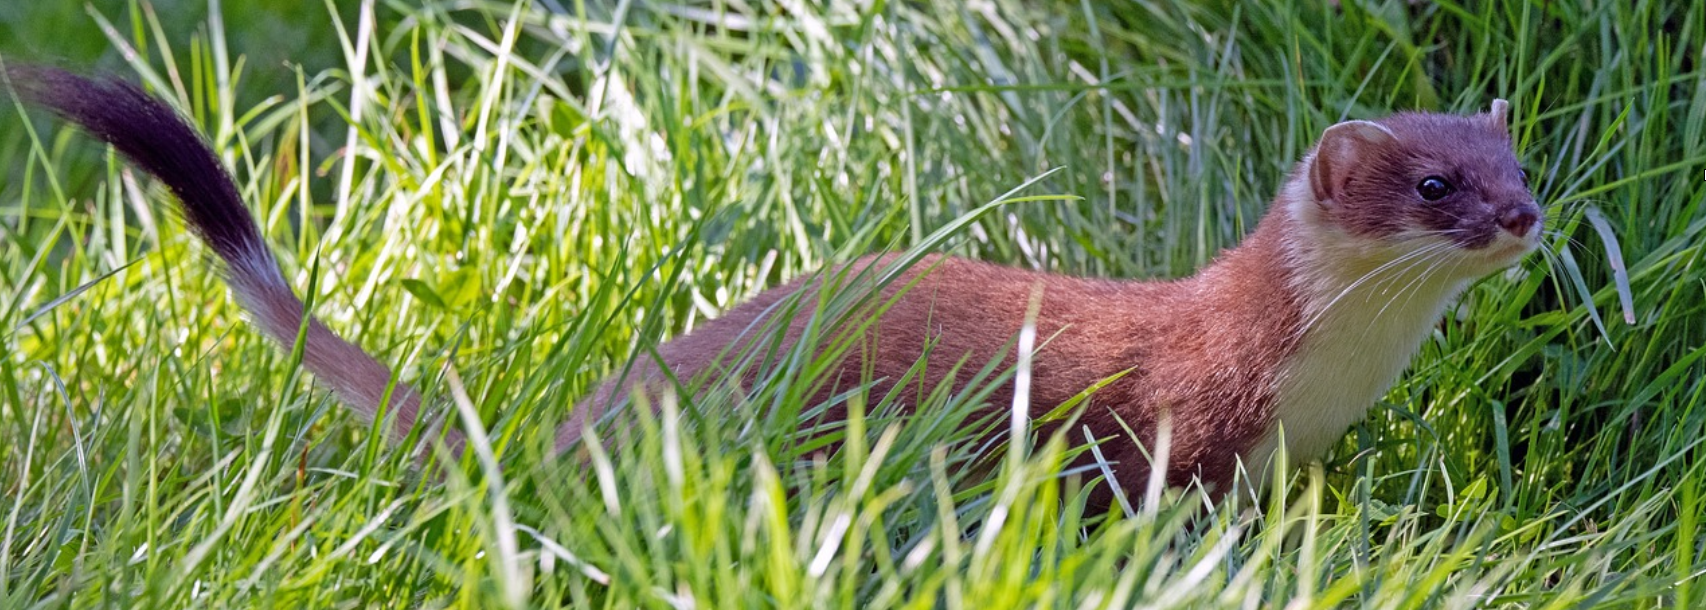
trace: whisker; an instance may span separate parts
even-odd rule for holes
[[[1439,270],[1439,266],[1430,264],[1415,278],[1399,291],[1399,295],[1409,294],[1405,298],[1404,306],[1408,307],[1413,300],[1416,294],[1419,294],[1421,286],[1425,286],[1427,280],[1431,279],[1433,274]],[[1390,300],[1377,312],[1376,317],[1382,316],[1398,299],[1396,297]],[[1463,261],[1460,259],[1453,264],[1453,271]]]
[[[1440,267],[1433,262],[1449,254],[1451,250],[1444,248],[1436,248],[1427,252],[1425,256],[1413,257],[1409,265],[1392,277],[1401,277],[1419,265],[1426,264],[1422,273],[1416,276],[1388,301],[1363,329],[1364,338],[1374,327],[1372,320],[1382,317],[1388,308],[1403,298],[1405,308],[1420,293],[1419,286],[1425,286]],[[1375,343],[1366,341],[1357,341],[1351,355],[1360,358],[1365,353],[1374,349]],[[1462,258],[1452,265],[1453,272],[1462,262]]]
[[[1449,236],[1467,232],[1468,229],[1460,227],[1446,229],[1406,229],[1399,234],[1399,238],[1409,241],[1420,239],[1424,237],[1439,236]]]
[[[1405,267],[1392,274],[1388,274],[1386,277],[1372,286],[1378,288],[1385,284],[1388,284],[1406,276],[1410,271],[1420,265],[1449,252],[1449,248],[1436,248],[1428,250],[1424,256],[1413,257]],[[1399,290],[1401,295],[1402,289]]]
[[[1304,331],[1311,329],[1327,315],[1340,300],[1384,271],[1398,265],[1444,251],[1454,246],[1449,243],[1435,243],[1426,245],[1416,250],[1408,252],[1371,270],[1352,282],[1343,289],[1331,300],[1301,326]]]
[[[1574,246],[1578,248],[1585,248],[1584,243],[1567,234],[1559,230],[1542,230],[1542,236],[1563,239],[1566,243]]]

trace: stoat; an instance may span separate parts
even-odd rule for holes
[[[929,351],[920,384],[963,384],[985,362],[1014,362],[1013,339],[1024,324],[1033,294],[1041,294],[1035,324],[1042,341],[1033,358],[1029,405],[1039,415],[1104,380],[1081,419],[1122,482],[1144,481],[1152,469],[1144,451],[1164,412],[1171,425],[1166,482],[1226,490],[1241,466],[1264,464],[1282,441],[1294,460],[1319,457],[1391,387],[1447,307],[1472,281],[1517,263],[1538,246],[1542,216],[1511,148],[1504,100],[1494,100],[1490,112],[1468,116],[1416,112],[1333,124],[1292,172],[1254,232],[1192,277],[1169,281],[1118,281],[1035,272],[953,257],[927,257],[882,289],[892,300],[869,334],[870,348],[841,360],[842,389],[870,379],[872,395],[883,395]],[[91,79],[52,69],[10,68],[11,85],[23,100],[50,109],[108,143],[174,191],[187,224],[224,262],[225,279],[263,332],[288,348],[305,327],[304,365],[361,415],[394,417],[393,434],[401,436],[418,424],[420,396],[394,379],[390,369],[304,314],[227,172],[196,132],[167,105],[123,81]],[[815,291],[822,281],[802,279],[760,294],[703,327],[659,346],[657,359],[642,359],[624,383],[607,382],[556,430],[559,451],[575,447],[589,421],[620,417],[627,388],[719,372],[724,358],[791,295]],[[799,338],[806,316],[784,320],[779,349]],[[882,256],[862,258],[841,270],[858,272],[893,261]],[[997,408],[1012,401],[1010,381],[990,398]],[[449,446],[460,446],[462,436],[452,427],[444,432]]]

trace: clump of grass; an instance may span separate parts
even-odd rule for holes
[[[334,42],[286,67],[252,64],[229,48],[255,31],[248,3],[212,4],[205,24],[138,3],[92,9],[68,45],[109,47],[129,73],[197,120],[235,173],[292,278],[331,325],[397,366],[452,418],[461,406],[480,418],[500,469],[473,459],[416,468],[409,451],[356,422],[247,326],[151,183],[63,126],[13,111],[0,131],[0,490],[0,606],[629,607],[1332,607],[1587,606],[1692,607],[1700,603],[1706,321],[1702,259],[1706,17],[1699,6],[1561,2],[1487,5],[995,2],[980,3],[364,4],[298,25]],[[581,466],[549,455],[549,430],[593,384],[659,343],[767,287],[873,249],[946,251],[1027,266],[1121,278],[1188,274],[1249,230],[1286,172],[1326,124],[1403,107],[1472,112],[1496,96],[1512,100],[1517,147],[1548,210],[1549,255],[1473,287],[1400,384],[1324,463],[1280,471],[1261,501],[1173,495],[1099,515],[1083,506],[1097,472],[1069,472],[1066,439],[1043,435],[1007,446],[980,441],[1009,422],[981,415],[979,390],[918,389],[919,416],[901,417],[900,397],[852,393],[837,452],[797,433],[817,361],[799,352],[751,391],[652,396],[662,411],[600,441],[625,444]]]

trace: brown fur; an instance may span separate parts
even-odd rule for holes
[[[927,256],[882,293],[887,297],[902,295],[881,317],[873,336],[875,358],[847,357],[838,388],[857,386],[869,366],[873,397],[885,394],[931,346],[922,385],[931,388],[945,381],[959,388],[998,353],[1003,370],[1015,364],[1014,339],[1023,324],[1033,287],[1040,287],[1042,297],[1030,395],[1031,415],[1037,417],[1101,381],[1131,371],[1095,393],[1081,422],[1098,438],[1124,437],[1121,419],[1151,444],[1157,407],[1175,405],[1169,483],[1184,485],[1200,472],[1213,481],[1229,481],[1237,459],[1226,447],[1249,447],[1271,421],[1266,392],[1279,361],[1295,346],[1299,310],[1268,261],[1277,256],[1284,219],[1273,218],[1208,272],[1173,282],[1124,282],[1046,274],[955,257]],[[717,364],[748,341],[762,315],[805,284],[799,281],[764,293],[692,333],[660,346],[659,353],[677,378],[690,378]],[[611,382],[559,429],[558,446],[565,449],[578,441],[586,418],[602,416],[617,386]],[[1109,461],[1131,464],[1144,461],[1133,443],[1118,442],[1103,448]],[[895,255],[865,257],[852,264],[852,272],[892,264]],[[1012,403],[1012,383],[1005,383],[989,399],[993,409]],[[1178,354],[1217,354],[1218,367],[1205,373],[1198,358],[1171,357]],[[788,344],[798,338],[807,317],[796,316],[786,334]],[[654,379],[658,368],[647,362],[635,376]],[[1122,478],[1147,473],[1121,470]]]
[[[1029,405],[1034,417],[1116,375],[1125,375],[1094,394],[1082,418],[1120,478],[1131,485],[1149,477],[1150,462],[1140,448],[1154,444],[1158,419],[1167,413],[1173,429],[1165,479],[1175,486],[1197,481],[1224,491],[1242,462],[1258,468],[1281,446],[1310,459],[1324,450],[1395,380],[1448,302],[1473,280],[1515,263],[1538,245],[1539,210],[1510,148],[1503,100],[1490,113],[1466,117],[1419,113],[1335,124],[1296,169],[1253,234],[1194,276],[1176,281],[1128,282],[1062,276],[949,257],[928,257],[882,288],[884,310],[859,357],[843,358],[833,388],[852,388],[870,374],[877,396],[886,392],[929,352],[920,385],[965,387],[974,371],[996,358],[1007,368],[1034,293],[1041,296]],[[405,384],[388,391],[393,372],[310,317],[285,281],[217,155],[167,105],[126,82],[90,79],[53,69],[8,67],[0,73],[23,101],[52,110],[104,140],[171,188],[189,225],[224,262],[225,276],[268,337],[290,347],[304,327],[303,363],[364,417],[393,416],[392,436],[403,437],[418,423],[419,395]],[[727,364],[724,356],[750,348],[768,319],[788,316],[779,349],[798,343],[811,317],[786,310],[788,296],[817,294],[834,273],[768,290],[694,332],[658,347],[659,362],[642,359],[628,379],[608,381],[555,432],[558,450],[568,450],[584,437],[589,421],[622,420],[630,380],[656,389],[666,379],[664,367],[678,379],[739,375],[750,384],[755,369]],[[859,272],[891,266],[893,255],[863,258],[838,271]],[[1451,183],[1450,195],[1425,197],[1418,184],[1431,178]],[[1009,405],[1015,392],[1010,381],[996,388],[990,407]],[[463,437],[453,425],[444,438],[458,451]]]
[[[1301,164],[1255,232],[1195,276],[1175,281],[1121,281],[1061,276],[952,257],[928,256],[882,292],[887,298],[911,283],[878,322],[872,359],[851,356],[842,361],[840,388],[852,386],[869,370],[874,397],[884,394],[929,350],[923,387],[946,382],[960,388],[980,367],[999,355],[1003,368],[1014,365],[1013,340],[1023,324],[1033,290],[1042,296],[1030,397],[1031,416],[1039,416],[1103,380],[1126,373],[1094,394],[1080,422],[1105,442],[1100,450],[1126,485],[1139,484],[1149,476],[1149,462],[1141,447],[1153,447],[1157,418],[1166,410],[1173,424],[1166,482],[1179,487],[1198,480],[1210,489],[1228,490],[1242,460],[1273,431],[1279,376],[1314,330],[1307,319],[1335,306],[1307,288],[1332,278],[1374,275],[1390,257],[1383,248],[1424,233],[1445,234],[1466,252],[1487,246],[1501,226],[1523,235],[1538,216],[1509,147],[1500,105],[1499,114],[1464,117],[1418,113],[1399,114],[1375,123],[1351,122],[1329,129],[1318,148]],[[799,280],[763,293],[707,325],[658,348],[663,362],[679,380],[719,372],[723,355],[739,351],[788,295],[814,292],[820,284]],[[588,418],[618,417],[623,386],[610,381],[558,430],[559,449],[578,443]],[[1459,186],[1457,194],[1437,202],[1423,202],[1415,192],[1417,181],[1438,173]],[[660,378],[656,363],[646,361],[628,378],[655,385]],[[888,266],[894,255],[862,258],[843,271]],[[1011,382],[994,392],[988,408],[1004,408],[1013,400]],[[795,316],[783,339],[784,346],[798,340],[806,316]],[[1447,299],[1467,283],[1449,278],[1437,291]],[[1336,247],[1304,242],[1299,235],[1333,235]],[[1138,435],[1124,439],[1126,425]]]

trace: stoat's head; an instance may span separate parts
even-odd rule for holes
[[[1307,182],[1307,204],[1297,206],[1300,220],[1341,239],[1398,255],[1426,248],[1436,259],[1475,276],[1514,264],[1538,246],[1542,213],[1529,189],[1527,177],[1513,154],[1506,118],[1508,103],[1496,99],[1488,113],[1465,116],[1425,113],[1402,113],[1376,121],[1349,121],[1330,126],[1302,168],[1297,182]]]

